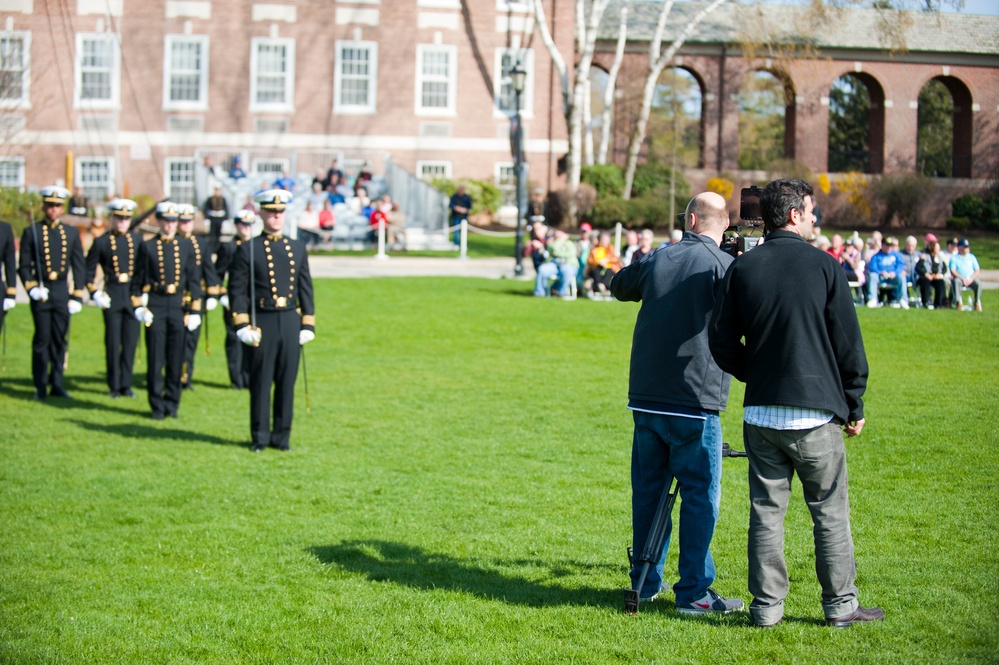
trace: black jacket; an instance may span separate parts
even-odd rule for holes
[[[794,232],[777,230],[768,235],[764,243],[736,259],[729,270],[711,320],[709,332],[711,352],[720,367],[746,384],[745,406],[785,405],[830,411],[846,423],[864,418],[862,395],[867,385],[868,367],[862,337],[845,271],[831,255],[811,246]]]
[[[3,298],[15,298],[16,292],[17,266],[16,262],[14,238],[11,226],[5,222],[0,221],[0,287],[3,291]]]
[[[679,406],[702,411],[723,411],[727,401],[730,379],[712,359],[708,347],[707,327],[721,282],[732,259],[720,250],[710,237],[687,232],[679,244],[656,250],[624,268],[615,275],[609,288],[618,300],[642,302],[634,331],[629,384],[629,399],[631,408],[662,408],[666,406]]]

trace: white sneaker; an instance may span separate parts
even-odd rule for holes
[[[907,310],[910,308],[908,300],[904,299],[900,302],[901,309]]]
[[[890,308],[900,308],[901,306],[902,305],[898,302],[892,302],[890,306],[892,307]]]
[[[927,309],[929,310],[933,310],[935,309],[934,305],[930,304],[931,305],[927,305]]]
[[[721,596],[712,588],[708,588],[703,596],[687,604],[675,606],[678,612],[686,614],[706,614],[710,613],[723,614],[728,614],[735,611],[740,611],[744,609],[744,602],[738,599],[728,599]]]
[[[876,308],[879,306],[877,300],[875,299],[871,299],[867,301],[867,307],[870,308]]]

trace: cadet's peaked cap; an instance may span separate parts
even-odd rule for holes
[[[272,189],[257,194],[254,198],[255,202],[261,210],[276,211],[281,211],[285,210],[292,197],[291,193],[285,190],[279,189]]]
[[[170,201],[165,201],[157,204],[155,214],[158,219],[169,221],[177,220],[179,216],[178,204]]]
[[[118,198],[108,202],[107,208],[109,215],[122,218],[131,218],[137,206],[136,202],[130,199]]]
[[[70,198],[70,193],[66,188],[59,186],[48,186],[41,189],[40,192],[44,203],[59,205],[64,205],[67,199]]]
[[[254,224],[256,217],[255,213],[251,210],[239,210],[233,218],[234,223],[239,224],[250,225]]]
[[[177,204],[179,221],[184,222],[195,220],[196,208],[190,204]]]

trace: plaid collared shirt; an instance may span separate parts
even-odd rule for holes
[[[744,421],[750,425],[777,430],[800,430],[816,428],[829,422],[835,417],[833,413],[825,410],[811,409],[779,405],[770,405],[766,406],[747,406],[744,410]]]

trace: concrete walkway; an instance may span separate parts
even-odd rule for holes
[[[514,258],[488,258],[468,259],[425,257],[392,256],[386,259],[377,259],[373,257],[331,256],[313,256],[309,258],[310,271],[313,277],[345,278],[449,276],[460,277],[475,277],[493,279],[514,278]],[[530,261],[526,260],[524,264],[524,275],[533,279],[534,271]]]

